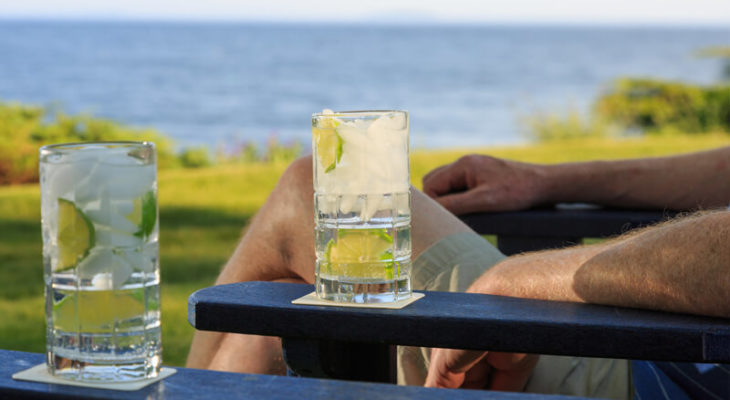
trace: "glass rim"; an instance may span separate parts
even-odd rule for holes
[[[139,148],[148,147],[155,148],[154,142],[150,141],[91,141],[87,142],[76,142],[58,143],[41,146],[39,150],[41,153],[53,151],[75,150],[82,146],[93,146],[118,147]]]
[[[391,113],[398,114],[398,113],[408,115],[408,111],[404,110],[396,110],[393,109],[389,110],[356,110],[334,111],[330,114],[325,114],[322,112],[313,113],[311,118],[332,117],[338,117],[355,118],[370,117],[386,115]]]

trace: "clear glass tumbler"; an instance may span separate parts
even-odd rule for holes
[[[408,298],[411,294],[410,276],[411,264],[409,158],[409,125],[407,111],[357,111],[335,112],[326,110],[312,116],[313,146],[313,167],[316,265],[315,277],[316,292],[320,298],[341,302],[364,303],[390,302]]]
[[[130,381],[155,377],[159,372],[161,361],[159,269],[158,264],[158,229],[156,155],[154,143],[146,142],[104,142],[49,145],[40,149],[41,206],[47,330],[47,364],[50,373],[63,378],[85,381]]]

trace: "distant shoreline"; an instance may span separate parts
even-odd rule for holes
[[[591,22],[571,21],[500,21],[502,20],[460,22],[454,21],[420,20],[411,21],[389,20],[374,22],[369,19],[356,19],[339,21],[329,20],[316,20],[304,21],[282,20],[229,19],[223,18],[213,19],[142,17],[84,16],[54,17],[32,16],[14,16],[0,15],[0,23],[82,24],[94,25],[101,24],[139,25],[200,26],[246,26],[318,27],[379,28],[435,28],[470,29],[507,29],[586,30],[675,30],[700,31],[730,31],[730,21],[704,22],[672,22],[632,21],[628,22],[612,21]]]

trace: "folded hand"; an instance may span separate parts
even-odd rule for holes
[[[425,386],[429,387],[483,389],[507,391],[522,391],[539,358],[538,355],[446,349],[433,349],[431,356],[431,361]]]
[[[423,191],[455,215],[487,211],[507,211],[529,208],[542,202],[545,194],[545,186],[541,166],[532,164],[500,159],[484,155],[467,155],[450,164],[439,167],[428,173],[423,179]]]

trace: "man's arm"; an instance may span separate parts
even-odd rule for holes
[[[726,207],[730,201],[730,146],[718,149],[675,156],[615,161],[598,161],[582,163],[562,164],[546,166],[546,174],[549,178],[546,191],[546,203],[566,202],[587,202],[612,206],[648,208],[665,208],[679,210]]]
[[[675,156],[613,161],[598,161],[544,165],[524,163],[479,155],[466,156],[451,164],[440,167],[427,174],[423,180],[424,192],[438,201],[446,208],[458,215],[473,212],[518,210],[542,204],[551,204],[563,202],[584,202],[620,207],[661,208],[681,210],[727,206],[730,196],[730,146],[718,149]]]
[[[585,302],[726,317],[730,316],[730,211],[721,211],[697,215],[667,223],[600,244],[527,254],[507,259],[489,270],[471,285],[468,291],[472,292],[541,299]],[[485,355],[470,351],[436,349],[433,353],[426,386],[451,387],[469,372],[469,368]]]
[[[695,215],[659,225],[600,244],[526,254],[508,259],[489,270],[470,287],[470,291],[528,298],[575,301],[726,317],[730,317],[730,217],[728,210]]]

